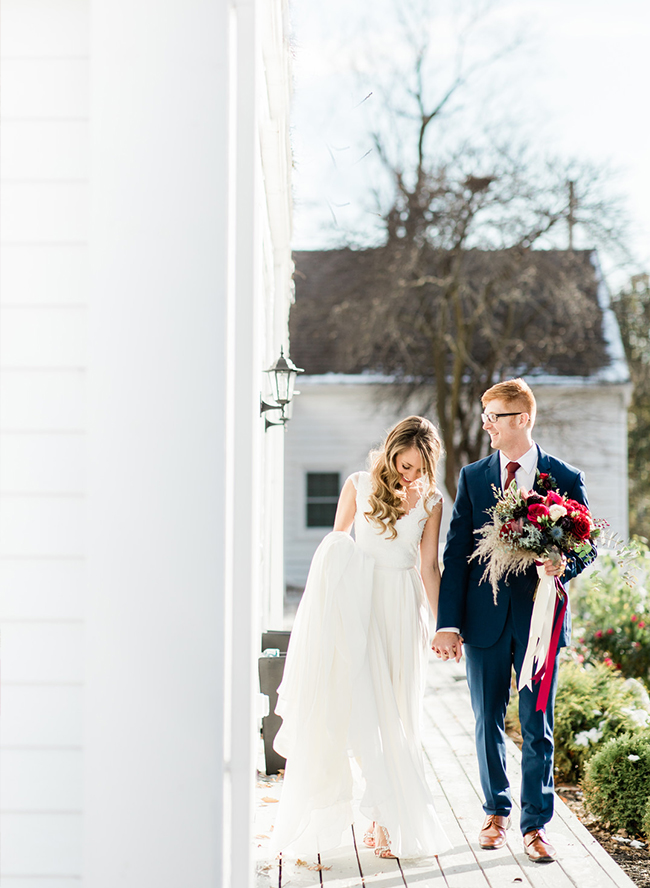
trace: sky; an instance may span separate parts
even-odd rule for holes
[[[409,10],[426,5],[436,13],[423,20],[430,21],[437,65],[425,74],[433,91],[448,82],[456,59],[458,36],[472,11],[491,6],[466,43],[466,65],[482,61],[506,45],[516,47],[474,75],[458,104],[435,132],[441,146],[488,130],[495,138],[513,133],[538,153],[589,161],[610,168],[604,188],[622,197],[632,222],[627,240],[634,259],[628,267],[613,257],[605,265],[615,287],[629,274],[650,269],[650,1],[641,0],[419,0],[330,0],[291,0],[294,83],[292,126],[294,153],[294,249],[324,249],[347,239],[361,243],[377,231],[377,214],[371,191],[380,184],[380,168],[367,132],[381,119],[388,72],[407,64],[408,55],[396,11],[403,2]],[[393,121],[394,133],[400,133],[400,121]]]

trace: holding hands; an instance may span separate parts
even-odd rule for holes
[[[453,659],[459,662],[462,656],[462,649],[463,639],[458,633],[449,631],[437,631],[434,637],[431,646],[437,657],[441,658],[445,661]]]

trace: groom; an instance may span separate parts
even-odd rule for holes
[[[467,660],[467,676],[476,723],[476,743],[486,816],[478,840],[482,849],[496,849],[505,845],[512,801],[506,770],[505,719],[513,665],[518,679],[527,645],[537,575],[534,567],[500,582],[495,606],[490,583],[481,581],[484,565],[468,560],[475,548],[475,531],[489,520],[487,510],[496,503],[492,485],[505,490],[513,481],[518,487],[547,493],[539,487],[539,473],[551,475],[559,492],[587,506],[584,477],[579,470],[545,453],[532,439],[537,404],[529,386],[519,378],[492,385],[482,396],[483,426],[496,453],[462,469],[445,549],[438,610],[437,631],[431,646],[439,657],[459,660],[464,643]],[[531,860],[541,863],[552,862],[557,856],[544,831],[553,814],[554,791],[553,774],[553,711],[557,681],[557,655],[546,712],[536,711],[538,684],[523,688],[519,696],[519,713],[523,742],[522,754],[521,827],[525,851]],[[572,555],[558,564],[550,560],[544,562],[545,573],[567,581],[582,571],[587,563]],[[558,646],[567,645],[570,635],[570,613],[568,607]]]

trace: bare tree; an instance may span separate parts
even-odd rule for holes
[[[650,280],[647,273],[633,276],[628,287],[618,294],[614,302],[614,309],[618,318],[633,383],[633,395],[629,413],[628,434],[629,454],[630,531],[646,541],[650,540]]]
[[[485,7],[468,24],[459,39],[456,72],[442,88],[428,77],[431,49],[429,29],[407,18],[405,27],[410,53],[410,73],[400,72],[400,80],[385,99],[386,114],[370,138],[391,187],[377,192],[385,242],[376,250],[367,282],[370,295],[346,306],[339,319],[361,331],[352,344],[368,365],[394,375],[404,394],[420,396],[422,408],[436,409],[447,453],[445,486],[453,495],[460,466],[483,455],[484,441],[480,420],[480,395],[487,387],[505,376],[540,371],[559,373],[582,365],[586,374],[604,358],[598,301],[593,290],[594,276],[590,252],[552,249],[571,242],[576,225],[593,245],[621,244],[625,221],[618,201],[603,196],[608,171],[583,163],[539,159],[532,150],[507,142],[481,139],[481,145],[466,143],[442,156],[435,139],[437,123],[479,70],[496,62],[499,52],[468,66],[464,62],[465,40],[485,12]]]

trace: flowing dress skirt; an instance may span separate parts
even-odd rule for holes
[[[428,648],[427,612],[421,580],[417,570],[376,568],[372,557],[363,552],[347,534],[334,531],[325,538],[316,552],[294,626],[276,710],[284,720],[275,742],[276,750],[287,758],[284,785],[273,836],[273,847],[286,852],[308,854],[338,846],[352,821],[353,777],[350,759],[355,759],[361,772],[360,811],[388,829],[394,854],[404,857],[434,856],[451,847],[437,816],[424,774],[419,725],[421,699]]]

